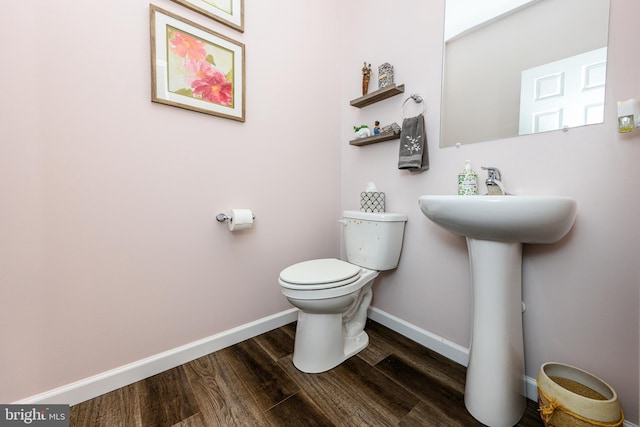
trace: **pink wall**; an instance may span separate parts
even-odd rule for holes
[[[408,0],[406,10],[393,9],[383,0],[319,3],[290,0],[246,2],[246,32],[241,34],[166,0],[153,3],[247,44],[247,120],[246,124],[150,103],[148,1],[62,2],[13,2],[10,13],[1,14],[3,96],[0,102],[0,243],[1,301],[0,402],[11,402],[132,362],[289,308],[277,288],[276,276],[284,265],[306,258],[338,255],[339,241],[335,220],[341,209],[357,207],[359,191],[372,179],[387,196],[388,210],[409,214],[403,255],[398,270],[381,276],[375,289],[375,306],[465,347],[469,343],[470,294],[465,242],[430,223],[418,210],[417,197],[422,194],[449,194],[455,191],[455,176],[465,159],[500,167],[511,192],[526,194],[567,194],[578,200],[579,214],[574,230],[558,245],[525,248],[524,280],[527,375],[534,377],[541,363],[552,360],[575,364],[607,380],[619,393],[629,420],[638,423],[638,235],[636,226],[639,198],[628,186],[639,181],[640,133],[618,135],[615,128],[615,100],[640,96],[635,40],[640,39],[640,4],[633,0],[613,0],[606,117],[605,125],[449,149],[438,149],[443,0]],[[400,121],[400,96],[358,111],[347,104],[359,95],[361,63],[365,60],[375,65],[390,61],[396,68],[397,81],[426,97],[431,170],[414,176],[396,169],[398,141],[358,148],[347,145],[353,124]],[[250,207],[257,215],[256,227],[248,233],[234,236],[214,220],[215,213],[235,207]]]
[[[293,1],[247,2],[246,31],[242,34],[166,0],[153,3],[246,44],[247,122],[241,123],[150,102],[149,1],[63,2],[16,2],[0,18],[3,95],[0,101],[0,299],[4,303],[0,315],[0,402],[12,402],[133,362],[289,308],[276,282],[280,269],[301,259],[336,255],[338,251],[339,179],[339,89],[325,68],[338,42],[337,32],[327,32],[324,23],[334,18],[335,9]],[[235,235],[214,220],[216,213],[237,207],[251,207],[257,218],[253,230]]]
[[[367,27],[345,24],[344,63],[349,73],[343,73],[342,102],[342,206],[352,205],[367,181],[374,181],[387,196],[387,210],[409,214],[401,262],[397,271],[381,276],[374,288],[374,306],[467,348],[470,338],[471,289],[465,240],[439,228],[424,217],[416,204],[419,194],[455,194],[456,174],[470,158],[478,171],[481,165],[500,167],[508,189],[515,194],[554,194],[571,196],[578,201],[578,216],[572,232],[557,245],[524,247],[523,291],[527,309],[524,315],[526,374],[534,379],[542,362],[557,361],[576,365],[603,378],[617,390],[629,421],[638,423],[638,383],[639,267],[640,241],[637,227],[640,198],[634,188],[640,177],[640,130],[628,135],[617,134],[615,101],[633,97],[640,99],[639,59],[633,52],[640,37],[640,3],[633,0],[612,0],[605,124],[576,129],[446,149],[438,148],[440,111],[443,19],[443,0],[413,0],[403,4],[406,10],[385,14],[389,7],[385,0],[345,2],[344,16],[360,15],[359,21],[372,23]],[[349,107],[349,100],[359,95],[360,81],[359,70],[364,59],[376,66],[387,61],[395,66],[396,82],[406,84],[405,95],[416,92],[425,95],[431,170],[415,175],[397,169],[398,141],[362,147],[349,146],[346,141],[352,138],[351,126],[363,122],[401,123],[400,108],[406,96],[398,96],[361,110]],[[406,110],[409,116],[419,110]],[[462,116],[460,126],[466,125]]]

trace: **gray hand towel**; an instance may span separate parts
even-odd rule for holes
[[[427,170],[429,169],[429,164],[428,151],[425,128],[424,118],[423,114],[419,114],[418,116],[404,119],[401,132],[398,167],[400,169],[406,169],[412,172]]]

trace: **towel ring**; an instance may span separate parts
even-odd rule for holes
[[[401,109],[401,116],[403,120],[405,119],[405,115],[404,113],[405,107],[408,101],[411,100],[418,104],[422,103],[423,109],[422,107],[422,111],[423,115],[426,111],[426,103],[423,103],[424,99],[423,99],[422,95],[415,93],[409,96],[403,103]]]

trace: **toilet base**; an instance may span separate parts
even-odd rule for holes
[[[293,364],[299,370],[306,373],[320,373],[330,370],[361,351],[368,346],[369,338],[364,330],[353,337],[343,337],[344,334],[335,334],[336,329],[342,329],[342,314],[336,314],[312,314],[299,311],[299,315],[294,344]]]
[[[361,351],[368,346],[369,340],[368,334],[364,331],[352,338],[346,338],[344,344],[345,360],[353,356]]]

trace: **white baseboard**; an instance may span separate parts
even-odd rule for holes
[[[17,404],[65,404],[74,405],[157,374],[245,340],[277,328],[295,321],[298,313],[297,309],[293,308],[223,332],[167,351],[105,372],[31,397],[15,402]]]
[[[538,401],[538,392],[536,379],[526,376],[524,377],[526,388],[526,394],[527,398],[536,402]]]
[[[468,366],[469,356],[469,349],[461,346],[430,332],[383,311],[375,307],[370,307],[368,314],[369,318],[430,349],[464,366]]]

